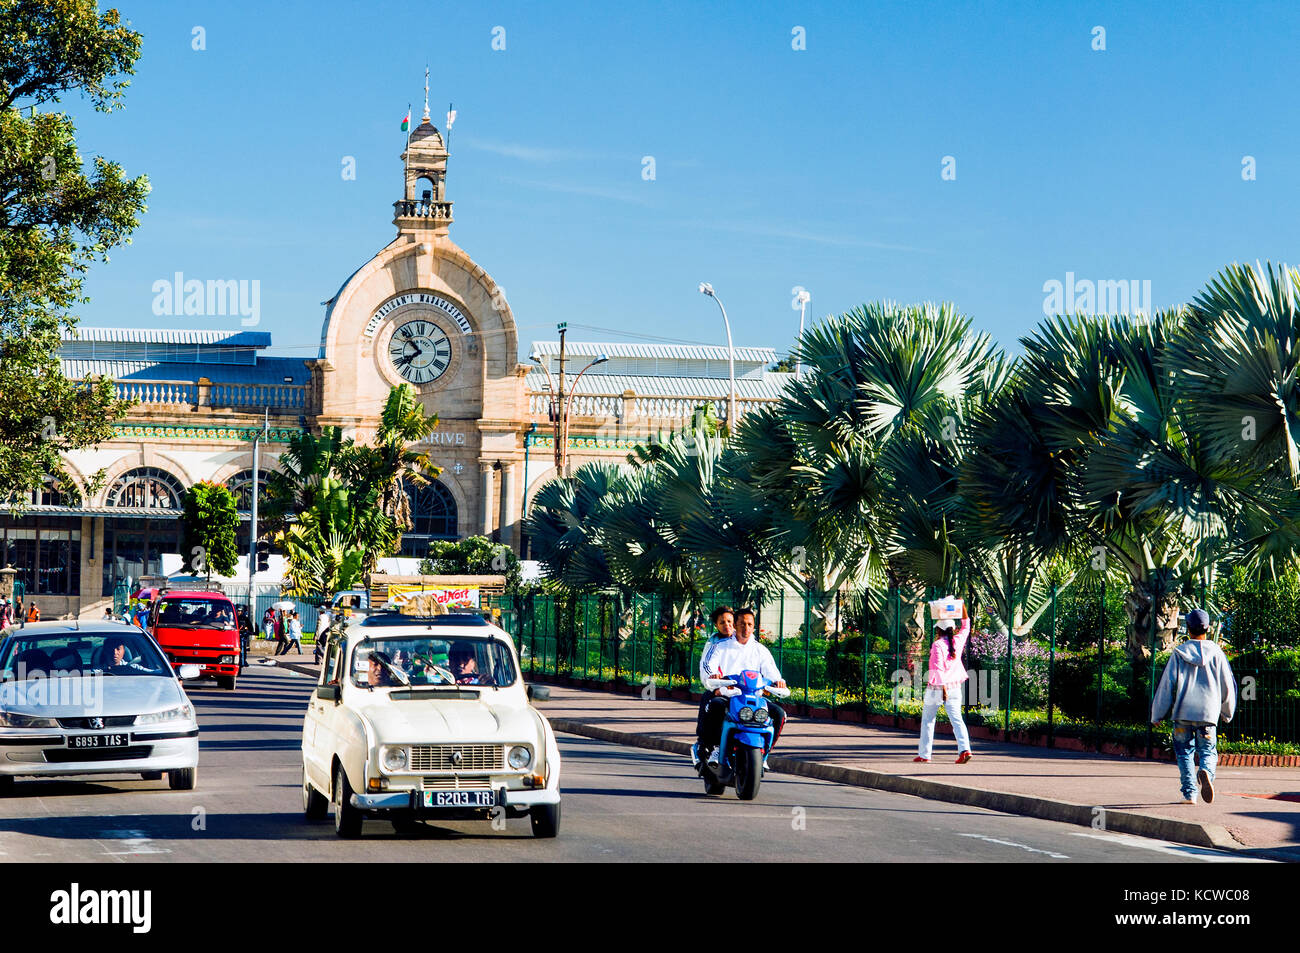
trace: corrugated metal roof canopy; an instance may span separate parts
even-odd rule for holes
[[[138,343],[221,344],[227,346],[262,348],[271,346],[271,336],[269,332],[256,332],[243,330],[193,329],[155,329],[78,327],[74,329],[63,329],[62,340],[68,341],[127,343]]]
[[[576,393],[583,395],[619,395],[626,391],[633,391],[637,396],[726,398],[730,392],[728,379],[720,378],[628,376],[620,375],[584,376],[578,381]],[[769,372],[760,378],[736,378],[736,397],[743,399],[778,399],[788,382],[795,376],[791,373]],[[541,393],[548,379],[542,370],[533,370],[526,375],[525,385],[528,392]]]
[[[106,376],[115,380],[134,381],[181,381],[196,383],[200,377],[206,377],[214,383],[277,385],[284,383],[284,377],[291,377],[293,384],[303,385],[310,382],[310,374],[302,358],[260,357],[255,365],[117,360],[61,359],[62,374],[70,379],[79,380],[87,376]]]
[[[727,346],[667,344],[575,342],[567,340],[565,345],[566,355],[581,357],[594,357],[602,353],[610,357],[645,358],[680,360],[694,360],[727,361],[729,353]],[[772,364],[777,361],[776,349],[764,347],[738,347],[734,348],[736,363]],[[559,341],[533,341],[529,353],[541,356],[559,355]]]

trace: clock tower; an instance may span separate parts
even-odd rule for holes
[[[515,476],[520,468],[525,420],[524,367],[518,363],[517,328],[503,289],[449,237],[453,209],[446,190],[448,151],[442,133],[431,123],[426,102],[423,120],[410,134],[402,160],[403,195],[392,204],[396,238],[350,276],[327,302],[317,365],[321,413],[314,418],[318,426],[336,426],[360,440],[372,439],[390,389],[401,384],[412,386],[428,413],[437,413],[441,421],[429,445],[420,447],[443,472],[438,480],[455,503],[457,536],[484,535],[518,545],[519,491]]]

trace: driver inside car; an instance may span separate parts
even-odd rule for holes
[[[384,652],[374,651],[368,659],[367,685],[371,687],[392,687],[395,682],[388,668],[391,661]]]
[[[132,661],[128,653],[126,637],[120,636],[111,636],[103,643],[105,669],[118,672],[127,671],[152,671]]]

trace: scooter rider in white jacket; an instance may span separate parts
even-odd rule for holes
[[[787,686],[770,652],[754,635],[756,614],[752,608],[742,608],[735,613],[736,635],[713,645],[701,661],[701,678],[720,678],[743,671],[758,671],[764,679],[780,687]],[[715,697],[709,701],[698,727],[697,752],[709,747],[708,763],[714,767],[719,763],[718,745],[728,702],[726,697],[715,691]],[[768,698],[768,706],[775,732],[773,743],[778,739],[786,719],[785,711]]]

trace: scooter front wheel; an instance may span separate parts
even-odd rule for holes
[[[738,798],[742,800],[753,800],[757,795],[760,786],[763,770],[763,748],[743,745],[738,745],[735,756],[736,770],[736,790]]]

